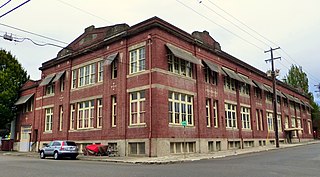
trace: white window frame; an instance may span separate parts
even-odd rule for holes
[[[130,72],[128,73],[132,74],[140,72],[145,70],[146,68],[146,67],[145,46],[142,46],[142,47],[134,49],[134,50],[129,51],[129,62],[130,60],[129,70]]]
[[[277,119],[278,131],[281,132],[282,132],[282,115],[281,114],[277,114]]]
[[[262,131],[264,130],[263,119],[263,110],[259,109],[256,109],[256,116],[257,130]]]
[[[190,62],[176,57],[171,53],[169,54],[168,55],[168,70],[173,73],[177,74],[191,78],[192,78],[193,68],[193,63]]]
[[[98,62],[98,82],[103,82],[103,75],[104,71],[103,73],[104,65],[103,66],[104,61],[102,60]]]
[[[84,129],[93,128],[94,110],[94,100],[88,100],[90,101],[86,101],[78,103],[78,114],[77,129]],[[87,118],[86,116],[87,113]]]
[[[102,124],[103,112],[103,104],[102,99],[97,99],[97,128],[102,128]]]
[[[271,112],[267,112],[266,115],[267,119],[268,131],[274,131],[274,120],[273,113]]]
[[[250,108],[246,107],[242,107],[240,108],[241,112],[242,128],[242,129],[251,130],[251,121],[250,112]]]
[[[53,107],[49,108],[46,108],[45,111],[45,132],[52,132],[52,127],[53,121],[52,123],[53,119]]]
[[[112,98],[112,105],[111,103],[112,108],[112,112],[111,117],[112,115],[111,120],[111,125],[112,127],[116,127],[117,121],[117,99],[116,95],[113,95]]]
[[[312,132],[311,129],[312,131],[311,126],[311,121],[308,120],[308,133],[311,134],[312,134]]]
[[[74,123],[76,119],[76,115],[75,104],[71,104],[70,107],[70,130],[74,130],[75,126],[74,128]]]
[[[227,103],[225,103],[225,114],[226,124],[226,128],[237,128],[237,106],[233,104]]]
[[[63,107],[61,104],[59,107],[59,131],[62,131],[63,127]]]
[[[82,67],[78,69],[78,87],[81,87],[86,86],[92,84],[96,83],[95,82],[95,81],[96,64],[95,63],[91,64],[90,64]]]
[[[77,70],[75,69],[76,70],[72,70],[71,76],[72,74],[71,79],[72,77],[71,85],[71,89],[77,88],[76,87],[77,74]]]
[[[145,125],[146,107],[146,101],[145,94],[145,90],[141,90],[143,91],[139,91],[130,93],[130,125]],[[133,122],[133,115],[136,115],[137,117],[137,123]],[[136,112],[133,112],[133,105],[136,104]],[[141,107],[142,104],[144,104],[144,111]],[[144,118],[142,119],[141,115],[143,115]],[[134,95],[136,95],[136,98],[134,98]]]
[[[169,124],[174,125],[181,125],[182,121],[186,121],[188,127],[189,126],[193,126],[194,124],[194,122],[193,117],[194,119],[193,112],[193,96],[181,93],[173,92],[169,92],[169,117]]]
[[[232,78],[228,76],[224,76],[224,87],[226,90],[235,91],[236,91],[236,90],[235,81],[236,83],[235,79]]]
[[[210,110],[211,104],[211,99],[206,99],[206,119],[207,127],[211,127],[211,114]]]
[[[218,112],[217,105],[218,107],[218,102],[219,101],[215,100],[213,102],[213,108],[212,106],[213,110],[213,118],[214,126],[216,129],[219,125],[218,119],[219,121],[218,116]]]
[[[46,85],[45,89],[46,87],[45,91],[45,95],[54,95],[54,91],[55,83],[53,82],[51,83],[50,83],[47,85]]]
[[[239,90],[240,94],[245,95],[250,95],[250,85],[246,83],[240,83],[240,89]]]

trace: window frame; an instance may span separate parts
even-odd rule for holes
[[[86,100],[88,101],[79,102],[78,105],[77,125],[77,129],[86,129],[95,128],[93,127],[94,111],[94,100]],[[86,117],[86,113],[87,115],[89,117]],[[87,124],[86,126],[86,122],[87,120]],[[87,114],[86,112],[87,110]]]
[[[250,110],[252,110],[248,107],[244,107],[242,106],[240,107],[241,113],[242,129],[249,130],[251,130],[251,121]]]
[[[226,128],[238,128],[237,121],[237,106],[233,104],[227,103],[225,103],[225,116],[226,124]]]
[[[45,132],[52,132],[53,118],[53,107],[49,107],[51,108],[45,108]]]
[[[95,77],[96,71],[96,63],[91,63],[93,64],[89,64],[82,67],[78,68],[78,87],[85,87],[85,86],[94,84],[96,79]]]
[[[111,127],[116,127],[117,123],[117,99],[116,95],[112,95],[111,100],[111,107],[112,105],[111,112],[112,110],[111,115]]]
[[[102,128],[102,125],[103,121],[102,123],[103,115],[103,100],[101,99],[97,99],[97,128]]]
[[[100,60],[102,61],[98,61],[98,81],[96,82],[103,82],[104,68],[104,60]]]
[[[145,125],[146,107],[146,91],[144,90],[140,90],[142,91],[131,92],[129,96],[130,96],[130,119],[129,124],[130,126],[141,125]],[[134,121],[133,115],[136,115],[137,117],[136,124]],[[133,112],[133,105],[136,105],[136,112]],[[133,98],[134,96],[136,93],[136,98]],[[143,111],[142,109],[142,105],[144,109]],[[143,117],[140,116],[143,115]]]
[[[193,96],[187,94],[170,91],[169,94],[168,99],[168,103],[169,121],[169,125],[179,125],[181,126],[182,121],[186,121],[187,126],[194,126],[194,122],[193,107]],[[170,105],[171,103],[171,107]]]
[[[129,51],[129,74],[133,74],[141,72],[146,70],[146,50],[145,46],[140,46],[142,47],[136,48],[134,49]]]
[[[168,64],[168,71],[176,74],[190,78],[193,78],[193,63],[190,62],[183,59],[177,57],[172,54],[172,52],[169,52],[167,60]]]

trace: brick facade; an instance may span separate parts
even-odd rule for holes
[[[158,18],[154,17],[133,26],[123,24],[100,28],[88,27],[83,34],[58,53],[57,57],[42,64],[42,76],[40,81],[26,84],[21,92],[21,96],[33,94],[33,110],[27,113],[20,111],[16,125],[16,150],[21,146],[21,128],[25,125],[30,126],[31,141],[30,145],[32,150],[36,150],[43,144],[55,139],[63,139],[74,140],[82,147],[86,144],[95,143],[116,143],[119,155],[163,156],[182,152],[183,141],[186,141],[186,148],[189,153],[206,153],[219,150],[226,150],[234,147],[241,148],[263,145],[274,142],[274,130],[268,130],[267,112],[273,112],[272,102],[267,99],[268,90],[262,84],[272,86],[271,80],[261,71],[222,51],[219,43],[214,40],[207,32],[195,32],[191,35]],[[280,100],[278,107],[278,115],[281,115],[281,128],[279,132],[280,141],[286,143],[288,132],[300,131],[297,135],[292,137],[291,141],[302,141],[313,139],[309,129],[312,125],[308,97],[278,80],[277,87]],[[208,78],[216,80],[208,83],[205,79],[206,72],[209,72]],[[302,127],[301,131],[294,129],[293,124]],[[261,111],[261,121],[259,121],[257,110]],[[184,128],[181,124],[184,120],[188,125]],[[19,104],[19,111],[23,108],[25,104]],[[260,83],[261,88],[251,81]],[[226,112],[229,107],[235,111]],[[211,63],[217,70],[209,67]],[[247,86],[243,86],[244,82],[248,82]],[[50,90],[50,86],[54,87],[54,91]],[[101,102],[102,109],[98,109]],[[74,121],[70,120],[73,114]],[[246,124],[241,120],[247,120]],[[229,78],[230,84],[226,83]],[[228,70],[232,71],[230,76]]]

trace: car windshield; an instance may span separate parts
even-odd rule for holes
[[[67,146],[76,146],[76,143],[74,142],[68,141],[66,142]]]

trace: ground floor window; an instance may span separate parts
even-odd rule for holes
[[[240,141],[228,141],[228,149],[240,149],[241,148]]]
[[[174,154],[185,153],[183,152],[189,153],[193,153],[197,150],[195,148],[196,142],[171,142],[170,145],[170,153]]]
[[[237,128],[236,107],[237,106],[232,104],[226,103],[225,104],[225,111],[226,127],[229,128]]]
[[[52,131],[52,127],[53,115],[53,108],[46,108],[45,111],[45,132]]]
[[[268,131],[274,131],[273,117],[273,113],[269,112],[267,112],[267,119],[268,127]]]
[[[129,143],[129,155],[144,155],[145,153],[145,143],[143,142],[131,142],[133,143]]]
[[[215,141],[217,142],[212,141],[208,141],[208,152],[221,151],[221,141]]]

